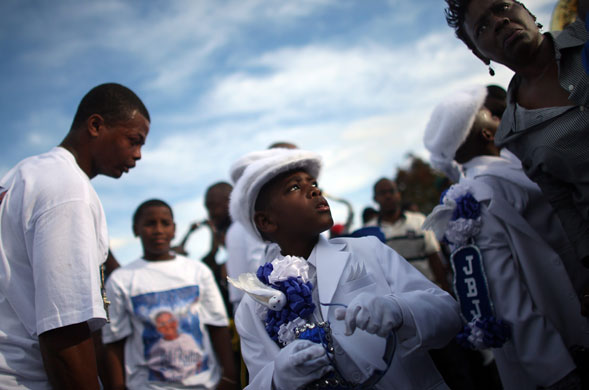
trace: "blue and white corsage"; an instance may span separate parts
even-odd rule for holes
[[[261,305],[257,313],[264,323],[268,335],[278,344],[282,347],[300,337],[301,330],[306,328],[315,309],[315,305],[312,300],[312,294],[313,286],[308,277],[309,265],[305,259],[293,256],[285,256],[264,264],[258,268],[256,275],[250,273],[240,275],[237,281],[230,278],[227,279],[236,287],[243,290]],[[313,327],[312,333],[321,331]]]
[[[441,204],[435,207],[424,223],[423,228],[434,230],[438,238],[448,243],[452,251],[450,260],[454,273],[453,285],[456,296],[460,304],[462,316],[466,324],[456,338],[461,345],[474,349],[496,348],[502,346],[510,337],[510,327],[508,323],[495,317],[493,305],[489,291],[481,254],[475,243],[474,237],[480,233],[482,224],[480,203],[475,199],[467,185],[455,184],[448,189],[441,197]]]

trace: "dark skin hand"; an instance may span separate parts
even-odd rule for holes
[[[55,329],[39,334],[39,345],[45,368],[52,388],[62,390],[77,390],[82,389],[99,390],[98,375],[94,344],[88,325],[84,322]]]
[[[217,390],[237,390],[241,388],[235,366],[232,349],[230,332],[228,327],[220,327],[208,325],[207,326],[213,347],[217,356],[222,369],[222,378],[217,386]]]

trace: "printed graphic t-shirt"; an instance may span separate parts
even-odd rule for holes
[[[205,325],[228,326],[228,320],[223,301],[210,269],[200,262],[178,255],[172,260],[151,262],[140,259],[113,272],[107,283],[107,295],[111,302],[110,311],[111,322],[103,328],[103,343],[111,343],[125,338],[125,357],[126,384],[129,389],[175,389],[189,387],[195,389],[214,389],[220,378],[221,372]]]

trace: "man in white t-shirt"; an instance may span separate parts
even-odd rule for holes
[[[87,93],[81,101],[68,134],[59,146],[46,153],[22,160],[0,180],[0,290],[0,386],[3,390],[24,389],[100,389],[92,333],[105,323],[107,315],[101,289],[100,265],[106,260],[108,252],[108,238],[105,217],[100,201],[89,180],[100,174],[116,178],[135,166],[149,130],[149,114],[140,99],[127,87],[112,83],[99,85]]]

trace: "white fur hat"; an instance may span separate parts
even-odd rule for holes
[[[261,159],[273,156],[275,152],[271,149],[267,149],[269,150],[264,150],[252,152],[245,155],[240,158],[231,165],[230,170],[230,176],[233,183],[235,185],[244,172],[246,168],[254,162]]]
[[[454,160],[455,153],[466,139],[474,123],[476,115],[483,105],[487,94],[487,89],[483,86],[473,86],[454,93],[446,98],[434,108],[424,133],[424,145],[430,152],[430,160],[432,167],[445,173],[452,181],[457,182],[462,174],[461,166]]]
[[[263,240],[253,220],[255,202],[262,187],[271,180],[278,175],[298,168],[302,168],[314,177],[318,177],[321,167],[321,157],[315,153],[298,149],[291,149],[277,148],[247,154],[232,165],[231,176],[236,182],[230,197],[230,213],[233,220],[239,222],[256,237]]]

